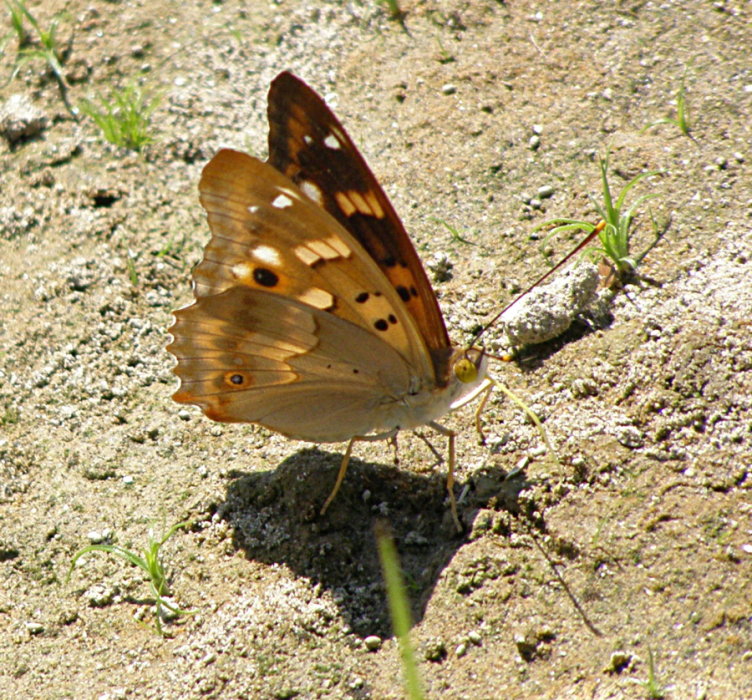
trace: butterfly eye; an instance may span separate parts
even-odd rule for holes
[[[453,371],[458,380],[464,383],[472,383],[477,379],[478,373],[478,369],[475,363],[467,357],[463,357],[454,364]]]

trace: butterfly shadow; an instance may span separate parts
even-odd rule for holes
[[[456,533],[446,496],[445,473],[418,474],[394,466],[372,463],[353,458],[339,493],[323,516],[318,513],[334,483],[342,455],[313,448],[303,450],[285,460],[275,471],[235,474],[238,478],[230,484],[222,513],[233,529],[233,543],[251,559],[271,564],[283,564],[331,592],[352,632],[360,636],[375,634],[386,638],[392,634],[374,531],[376,521],[386,522],[394,538],[411,603],[414,623],[421,620],[440,574],[466,540],[468,533]],[[471,524],[480,509],[491,503],[514,511],[518,494],[527,484],[522,477],[509,480],[501,469],[488,467],[467,482],[456,484],[456,492],[465,494],[459,505],[460,518]]]

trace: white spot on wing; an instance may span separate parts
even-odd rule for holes
[[[287,207],[292,206],[293,200],[285,194],[279,194],[272,202],[272,206],[276,208],[283,209]]]
[[[310,146],[314,141],[314,139],[310,136],[306,134],[302,137],[306,145]]]
[[[337,253],[339,256],[347,258],[353,253],[346,243],[342,239],[335,235],[331,235],[326,241]]]
[[[259,210],[259,206],[257,205],[252,205],[247,207],[248,212],[252,214],[256,214]]]
[[[322,289],[315,287],[310,287],[298,297],[299,301],[319,309],[324,310],[331,308],[334,303],[334,298],[332,294]]]
[[[260,245],[253,249],[252,254],[256,259],[263,263],[276,267],[281,267],[281,261],[279,251],[272,247],[267,245]]]
[[[324,139],[324,143],[328,148],[337,150],[341,148],[341,143],[339,139],[332,132]]]
[[[320,188],[314,183],[310,181],[304,180],[299,183],[300,188],[308,197],[319,205],[323,205],[323,197]]]
[[[244,262],[239,262],[241,263],[237,263],[231,267],[231,272],[233,276],[237,279],[247,279],[251,277],[252,273],[252,268],[249,264]]]
[[[322,258],[314,252],[310,250],[304,245],[299,245],[294,250],[295,255],[306,265],[312,266]]]

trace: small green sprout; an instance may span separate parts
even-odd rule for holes
[[[447,50],[445,48],[439,37],[435,37],[439,47],[439,63],[444,64],[452,63],[456,60],[454,56]]]
[[[405,13],[401,9],[399,4],[399,0],[379,0],[379,4],[383,5],[387,10],[391,19],[396,20],[401,22],[404,18]]]
[[[138,286],[139,279],[138,272],[136,268],[134,258],[136,257],[129,250],[126,256],[126,264],[130,283],[134,288]]]
[[[67,18],[67,12],[57,12],[50,21],[50,26],[48,30],[43,29],[38,21],[21,0],[4,0],[11,14],[11,25],[18,39],[18,48],[14,68],[6,84],[11,82],[24,64],[37,59],[41,60],[46,64],[57,84],[60,95],[67,110],[74,118],[78,120],[78,112],[70,103],[68,99],[68,91],[69,87],[64,75],[62,66],[66,55],[70,50],[72,43],[72,33],[66,50],[61,49],[57,36],[58,28],[61,20]],[[35,31],[30,32],[26,26],[27,21]]]
[[[90,100],[83,100],[80,105],[81,111],[94,120],[101,130],[106,140],[115,145],[138,151],[153,140],[149,132],[151,116],[159,103],[159,98],[134,85],[129,85],[123,88],[113,90],[109,99],[99,95],[99,105]]]
[[[399,0],[377,0],[377,3],[383,6],[386,10],[389,16],[389,19],[398,22],[405,33],[409,35],[409,32],[405,23],[405,20],[407,13],[400,8]]]
[[[665,698],[667,689],[661,684],[657,677],[655,666],[655,661],[652,649],[648,648],[648,680],[630,679],[635,683],[643,687],[646,697],[650,700],[662,700]]]
[[[660,174],[661,171],[646,171],[639,174],[627,183],[614,201],[608,179],[608,156],[599,159],[602,183],[602,203],[591,198],[602,220],[598,234],[600,247],[589,250],[591,255],[604,255],[612,261],[619,274],[625,275],[634,271],[647,252],[634,257],[630,253],[630,229],[636,209],[644,202],[658,195],[654,193],[641,196],[628,208],[624,209],[625,199],[630,190],[642,179]],[[590,233],[596,229],[596,225],[589,222],[570,219],[553,219],[536,226],[535,231],[555,225],[545,240],[561,232],[573,230],[580,230]],[[655,222],[653,230],[658,230]]]
[[[4,426],[17,424],[20,420],[20,416],[18,408],[12,405],[6,403],[0,411],[0,426]]]
[[[666,117],[653,122],[642,129],[640,133],[643,133],[649,129],[658,125],[665,124],[670,124],[676,126],[682,134],[694,140],[690,133],[690,129],[688,109],[686,101],[686,93],[685,80],[683,76],[681,83],[676,99],[676,118]]]
[[[149,132],[151,117],[160,100],[158,96],[152,96],[146,91],[132,84],[125,87],[113,90],[109,99],[99,95],[99,106],[90,100],[83,100],[80,106],[81,111],[94,120],[101,130],[106,140],[115,145],[138,151],[153,140]]]
[[[452,237],[453,241],[469,245],[477,245],[477,244],[463,237],[459,232],[456,227],[451,225],[444,220],[436,217],[432,217],[432,221],[440,224],[448,230]]]
[[[166,571],[160,557],[160,549],[173,535],[176,531],[189,525],[187,521],[174,524],[161,539],[157,540],[149,533],[148,547],[139,555],[122,546],[110,544],[93,544],[79,550],[73,557],[68,574],[69,579],[75,565],[80,557],[90,552],[97,551],[106,552],[118,556],[147,573],[151,593],[156,603],[155,619],[158,632],[162,634],[161,618],[173,615],[191,615],[195,612],[183,610],[167,599],[170,594]]]

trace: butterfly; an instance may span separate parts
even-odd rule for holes
[[[449,439],[448,488],[454,523],[460,528],[453,491],[454,433],[436,422],[441,416],[490,389],[486,356],[480,348],[454,346],[450,341],[437,298],[405,229],[388,198],[340,122],[313,89],[291,73],[283,72],[272,81],[268,96],[269,156],[266,162],[234,150],[221,149],[204,168],[198,189],[212,235],[193,274],[194,304],[176,311],[169,351],[178,359],[174,371],[181,381],[173,400],[198,406],[214,421],[255,423],[294,439],[319,443],[348,441],[336,483],[321,512],[327,509],[344,478],[354,442],[392,438],[399,430],[429,425]]]

